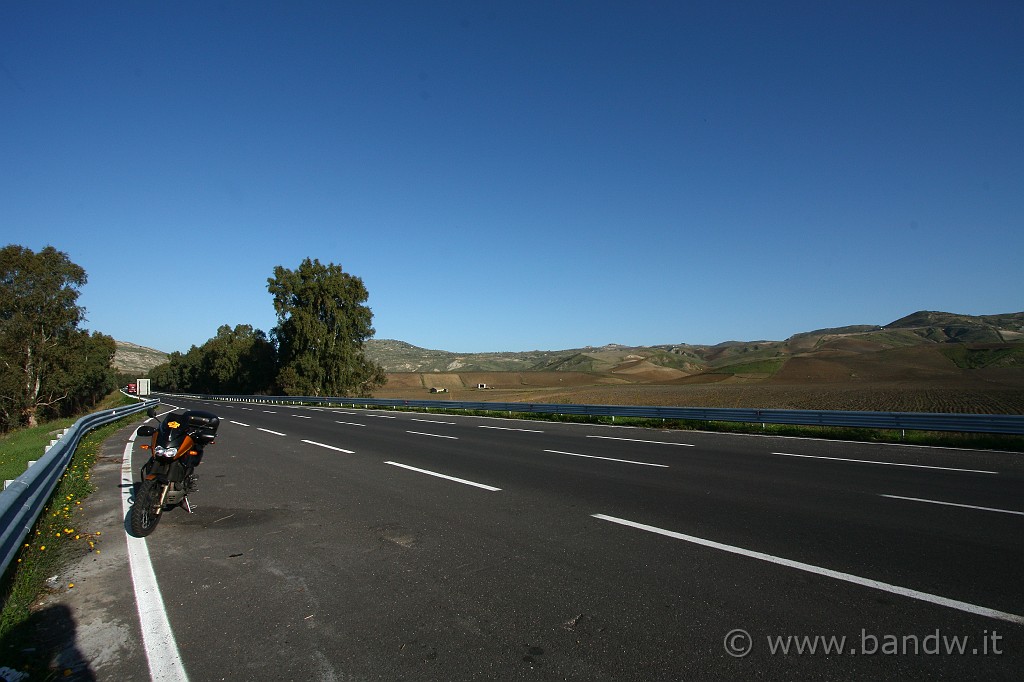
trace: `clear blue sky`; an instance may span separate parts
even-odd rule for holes
[[[305,256],[339,264],[367,284],[377,336],[457,352],[575,348],[583,345],[689,343],[786,338],[794,333],[843,324],[883,324],[920,309],[977,314],[1024,311],[1024,4],[1019,1],[733,2],[33,2],[13,0],[0,4],[0,243],[62,249],[89,274],[81,296],[90,329],[169,352],[204,343],[221,324],[249,324],[267,331],[276,323],[266,281],[276,265],[295,268]]]

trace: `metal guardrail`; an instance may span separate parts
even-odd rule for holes
[[[152,399],[134,405],[106,410],[82,417],[73,425],[33,464],[4,490],[0,494],[0,576],[5,572],[52,495],[61,477],[69,464],[80,441],[88,431],[157,405],[159,401]]]
[[[444,401],[294,396],[193,395],[194,398],[244,402],[339,404],[368,407],[405,407],[425,409],[442,409],[621,417],[703,421],[713,421],[909,430],[1024,435],[1024,415],[842,411],[793,410],[773,409],[674,407],[599,405]]]

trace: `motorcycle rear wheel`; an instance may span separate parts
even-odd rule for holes
[[[144,537],[150,535],[156,527],[162,515],[158,513],[161,489],[155,480],[143,480],[140,485],[135,496],[135,500],[130,512],[130,523],[132,534],[137,537]]]

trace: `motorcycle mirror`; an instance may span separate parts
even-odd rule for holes
[[[137,435],[141,437],[150,437],[157,431],[152,426],[144,425],[137,430]]]

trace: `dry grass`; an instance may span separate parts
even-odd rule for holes
[[[443,384],[437,375],[425,375],[426,386],[447,385],[451,393],[443,394],[443,400],[468,401],[706,407],[968,413],[993,414],[1024,414],[1024,373],[1002,374],[997,382],[982,374],[969,380],[962,376],[898,381],[866,381],[848,378],[830,381],[815,377],[801,383],[768,381],[696,383],[682,385],[609,383],[607,377],[577,373],[570,377],[559,377],[557,372],[539,373],[487,373],[487,378],[477,381],[477,375],[463,375],[456,383],[448,374]],[[430,399],[439,397],[411,379],[414,375],[406,375],[399,381],[392,381],[374,393],[374,398]],[[476,383],[488,383],[496,388],[485,390],[475,390]]]

